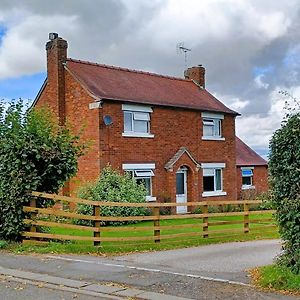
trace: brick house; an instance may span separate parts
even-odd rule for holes
[[[237,184],[238,198],[249,198],[254,197],[257,193],[266,192],[268,189],[268,166],[266,161],[240,139],[236,136],[236,150],[237,180]]]
[[[237,199],[239,191],[236,163],[235,117],[239,114],[224,105],[205,89],[205,70],[201,65],[186,70],[184,79],[93,63],[67,58],[67,42],[55,34],[46,44],[47,58],[47,77],[34,102],[34,106],[49,106],[58,117],[60,124],[70,123],[75,131],[80,131],[83,127],[82,140],[92,142],[87,153],[79,159],[79,172],[68,185],[69,193],[74,194],[77,187],[88,181],[93,181],[99,176],[101,169],[109,163],[112,167],[124,172],[130,172],[137,181],[145,183],[148,193],[147,200],[161,200],[165,198],[180,202],[188,201]],[[177,207],[177,213],[187,212],[188,207]]]

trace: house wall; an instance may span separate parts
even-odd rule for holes
[[[155,175],[152,182],[153,188],[153,196],[158,196],[165,193],[166,188],[172,199],[175,199],[175,174],[177,169],[183,165],[187,165],[191,169],[196,167],[189,158],[185,158],[178,162],[174,167],[174,171],[171,175],[165,170],[164,166],[169,159],[178,151],[180,147],[185,147],[189,150],[196,160],[201,163],[206,162],[220,162],[227,163],[223,173],[223,189],[227,192],[227,196],[205,198],[210,200],[231,199],[236,199],[237,195],[236,184],[235,147],[235,120],[233,116],[227,115],[223,121],[223,135],[226,141],[202,141],[202,125],[201,112],[186,109],[159,107],[153,107],[153,113],[151,113],[151,133],[154,134],[154,138],[122,137],[123,127],[123,118],[122,103],[119,102],[105,101],[102,109],[99,110],[100,116],[100,169],[109,163],[115,168],[121,170],[123,163],[146,163],[155,162],[156,166]],[[191,200],[200,201],[202,190],[202,170],[200,170],[198,175],[189,183]],[[113,124],[109,126],[105,126],[101,121],[104,115],[110,115],[113,120]]]
[[[71,195],[75,195],[78,188],[87,182],[93,181],[98,177],[100,172],[99,156],[99,113],[98,109],[90,110],[89,107],[89,103],[96,102],[69,73],[65,70],[65,113],[66,123],[71,129],[74,134],[79,134],[81,143],[86,145],[85,153],[78,161],[78,173],[68,184],[67,188]],[[35,106],[38,107],[47,107],[52,110],[54,116],[58,117],[57,102],[56,90],[48,84],[42,92]]]
[[[253,186],[256,188],[247,190],[242,190],[242,178],[241,167],[244,167],[239,165],[236,169],[237,173],[237,183],[238,199],[254,198],[257,194],[264,192],[266,192],[269,190],[268,179],[268,170],[267,166],[254,166],[253,173]]]

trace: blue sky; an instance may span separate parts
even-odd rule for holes
[[[18,98],[27,99],[34,100],[34,99],[43,83],[46,77],[46,73],[37,73],[37,74],[21,76],[16,78],[12,78],[0,80],[0,99],[20,99]]]

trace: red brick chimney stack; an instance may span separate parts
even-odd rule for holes
[[[49,88],[55,96],[57,104],[57,111],[56,111],[60,125],[64,125],[66,120],[65,105],[65,81],[64,64],[67,58],[67,50],[68,46],[67,41],[59,37],[57,33],[49,33],[49,40],[46,44],[47,58],[47,76],[48,84]]]
[[[194,80],[198,84],[203,88],[205,88],[205,69],[202,65],[198,65],[187,69],[186,71],[185,69],[184,75],[186,79]]]

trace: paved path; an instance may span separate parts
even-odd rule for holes
[[[25,278],[21,271],[31,273],[32,280],[44,280],[54,284],[60,282],[65,285],[72,285],[79,290],[96,287],[99,292],[107,291],[107,294],[116,296],[118,292],[133,293],[137,291],[136,297],[147,299],[171,299],[175,296],[184,298],[197,299],[299,299],[272,293],[265,293],[258,291],[249,285],[245,269],[271,263],[273,258],[280,250],[280,240],[274,240],[223,244],[175,250],[110,257],[81,256],[69,255],[39,255],[33,256],[15,255],[0,253],[0,265],[4,274],[9,275],[19,278]],[[119,291],[113,292],[109,287],[122,287]]]

